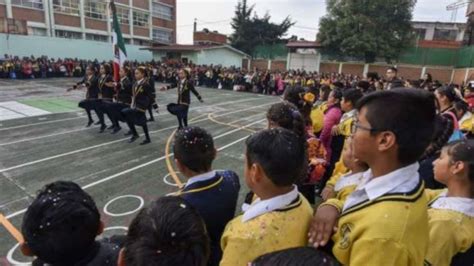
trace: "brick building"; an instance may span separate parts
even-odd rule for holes
[[[32,35],[97,41],[110,42],[112,27],[107,21],[112,21],[106,0],[0,0],[0,20],[8,21],[8,25],[3,27],[0,32],[7,33],[21,33],[15,31],[15,24],[26,25],[28,35]],[[167,44],[176,42],[176,0],[116,0],[117,12],[125,42],[134,45],[148,45],[154,42]]]

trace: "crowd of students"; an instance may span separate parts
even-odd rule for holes
[[[176,193],[153,201],[138,213],[129,226],[127,235],[98,240],[105,227],[93,199],[75,183],[60,181],[46,185],[37,195],[23,218],[22,230],[25,240],[21,247],[24,254],[36,257],[34,265],[243,265],[469,265],[474,262],[474,151],[472,106],[467,103],[473,92],[471,88],[460,90],[451,85],[430,89],[402,87],[397,78],[395,67],[387,71],[389,83],[385,90],[371,89],[371,80],[360,80],[369,83],[369,89],[359,86],[349,87],[339,81],[307,87],[297,85],[286,88],[282,102],[272,105],[266,113],[268,127],[248,137],[245,143],[243,180],[250,190],[242,207],[236,205],[241,185],[239,176],[233,170],[214,170],[212,164],[217,155],[212,136],[204,128],[183,126],[175,135],[173,149],[176,165],[188,182]],[[180,70],[179,90],[191,84],[185,70]],[[140,85],[146,70],[139,67],[135,72],[137,81],[134,88]]]

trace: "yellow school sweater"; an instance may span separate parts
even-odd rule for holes
[[[312,217],[313,211],[307,200],[300,194],[297,201],[284,208],[267,213],[243,223],[242,214],[228,223],[221,239],[221,244],[223,255],[220,266],[245,266],[258,257],[267,253],[284,249],[295,247],[302,247],[307,245],[308,231]]]
[[[386,195],[371,201],[364,201],[345,210],[340,216],[338,223],[338,230],[333,236],[334,246],[332,251],[337,260],[344,265],[359,266],[391,266],[418,266],[423,265],[428,241],[427,214],[426,208],[427,200],[423,193],[424,186],[420,183],[418,187],[409,193]],[[341,200],[331,199],[322,205],[332,205],[340,210],[344,204]]]
[[[425,261],[425,265],[447,266],[451,264],[451,260],[456,254],[466,252],[474,243],[474,217],[472,211],[474,204],[471,199],[466,199],[467,205],[471,205],[471,213],[465,213],[457,209],[456,206],[452,206],[458,198],[450,198],[444,197],[447,190],[438,190],[436,191],[427,191],[428,197],[436,195],[433,200],[429,203],[428,215],[429,225],[429,244]]]
[[[336,196],[335,198],[343,202],[345,202],[347,198],[357,187],[360,183],[360,181],[363,177],[363,172],[353,174],[350,172],[339,178],[334,187],[334,191],[336,192]]]
[[[459,124],[460,130],[467,132],[474,133],[474,116],[472,113],[468,112],[459,120]]]
[[[312,109],[310,116],[312,122],[313,128],[314,133],[317,133],[321,131],[323,127],[324,117],[324,113],[327,109],[328,107],[326,102],[325,102],[320,105]]]

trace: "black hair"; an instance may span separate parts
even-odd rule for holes
[[[441,95],[446,96],[449,101],[453,103],[460,101],[462,101],[457,94],[454,88],[454,86],[450,85],[446,86],[442,86],[437,88],[436,91]]]
[[[437,115],[436,117],[434,129],[432,139],[430,144],[421,157],[420,161],[439,153],[444,145],[448,142],[454,130],[454,125],[451,119],[445,116],[441,115]]]
[[[360,81],[358,81],[356,86],[357,86],[359,89],[360,87],[363,92],[367,92],[370,86],[370,83],[368,81],[362,80]]]
[[[432,75],[430,73],[426,73],[424,74],[428,76],[427,77],[426,82],[432,82]]]
[[[333,83],[333,86],[336,88],[343,89],[345,87],[343,83],[339,81],[337,81]]]
[[[137,70],[141,73],[142,73],[144,77],[147,77],[148,75],[146,68],[142,66],[139,67],[135,69]]]
[[[373,80],[377,81],[378,80],[380,79],[378,73],[376,72],[368,72],[367,74],[367,78]]]
[[[461,161],[467,165],[468,175],[470,182],[474,184],[474,144],[474,140],[470,139],[471,140],[460,140],[452,142],[446,145],[443,149],[446,149],[447,153],[450,157],[452,162],[456,162]],[[474,185],[471,188],[471,194],[474,194]]]
[[[290,130],[282,128],[274,128],[260,131],[250,136],[246,141],[246,152],[248,167],[255,163],[260,165],[267,176],[277,187],[289,186],[295,183],[306,174],[308,158],[307,159],[306,140]]]
[[[107,75],[110,75],[112,72],[111,66],[107,63],[106,63],[102,65],[105,71],[106,76]]]
[[[326,85],[322,85],[324,86],[321,86],[320,91],[321,96],[322,94],[323,101],[327,101],[328,98],[331,91],[331,90],[330,86]]]
[[[291,103],[296,106],[302,115],[305,122],[305,125],[310,125],[312,124],[310,116],[312,108],[313,103],[307,102],[304,100],[305,90],[301,87],[295,86],[297,87],[292,87],[287,90],[286,91],[284,97],[285,100]]]
[[[334,88],[331,92],[333,93],[333,97],[338,100],[339,100],[339,102],[333,105],[328,107],[328,109],[326,109],[324,113],[326,114],[327,112],[333,108],[339,108],[339,110],[341,106],[340,103],[341,99],[342,101],[343,94],[341,89],[339,88]]]
[[[394,73],[398,73],[398,69],[396,67],[392,66],[392,67],[387,68],[387,70],[390,70],[396,72]]]
[[[306,136],[305,127],[305,123],[303,118],[296,106],[288,102],[277,103],[272,105],[267,112],[267,119],[272,122],[283,128],[291,130],[304,139]]]
[[[362,92],[360,90],[353,88],[352,89],[348,89],[343,92],[342,94],[342,98],[346,101],[351,102],[354,107],[355,107],[357,103],[363,96]]]
[[[167,197],[162,197],[153,202],[147,207],[141,210],[131,223],[128,232],[124,247],[124,261],[127,266],[170,266],[178,265],[201,266],[206,265],[209,257],[210,249],[209,245],[210,241],[206,229],[205,224],[195,208],[180,197],[172,196]]]
[[[207,172],[211,170],[213,160],[215,159],[215,150],[213,138],[207,131],[199,127],[188,127],[178,131],[175,137],[173,151],[174,149],[174,157],[191,170],[195,172]]]
[[[454,106],[455,110],[460,111],[464,112],[462,113],[464,114],[469,111],[469,107],[468,103],[465,103],[467,102],[460,100],[462,101],[458,101],[454,103]],[[459,117],[458,119],[460,119]]]
[[[327,254],[320,250],[310,247],[297,247],[273,252],[263,255],[254,260],[251,264],[251,266],[316,266],[334,266],[338,265],[337,261],[331,256]]]
[[[408,89],[394,89],[389,91],[380,91],[369,94],[359,100],[357,108],[360,111],[363,107],[367,108],[366,117],[371,127],[375,130],[372,134],[382,131],[390,131],[395,134],[398,147],[398,156],[399,162],[403,165],[407,165],[416,162],[426,149],[431,141],[435,123],[436,111],[435,98],[433,94],[422,90]]]
[[[28,208],[23,219],[21,230],[27,245],[35,255],[42,261],[49,264],[72,265],[86,256],[94,246],[94,242],[100,227],[100,214],[93,199],[75,183],[66,181],[58,181],[47,185],[39,191],[37,196]]]

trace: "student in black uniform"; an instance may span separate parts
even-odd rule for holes
[[[120,81],[117,85],[117,93],[115,97],[117,102],[111,103],[107,106],[107,112],[110,116],[114,127],[112,134],[115,134],[122,129],[120,126],[119,121],[126,122],[125,118],[121,111],[125,109],[130,107],[132,100],[132,87],[133,85],[131,77],[130,68],[126,67],[121,68],[119,73],[120,75]]]
[[[88,123],[86,127],[90,127],[94,122],[91,114],[91,110],[95,111],[97,116],[99,116],[97,111],[95,107],[98,100],[99,92],[98,84],[98,80],[96,76],[95,70],[93,66],[88,66],[86,69],[86,74],[83,79],[83,80],[74,85],[73,88],[68,89],[68,91],[78,89],[78,86],[82,86],[86,87],[86,92],[85,99],[79,102],[78,106],[86,111],[88,118]]]
[[[139,136],[136,130],[135,125],[142,126],[146,139],[139,145],[144,145],[151,142],[149,135],[145,113],[147,109],[151,102],[152,97],[151,90],[148,82],[146,82],[146,71],[144,67],[140,67],[135,70],[135,77],[136,81],[133,86],[132,91],[133,92],[131,105],[130,108],[125,108],[122,112],[124,115],[130,130],[129,132],[124,135],[129,136],[131,135],[129,142],[130,143],[134,142]]]
[[[106,126],[104,119],[104,112],[108,116],[110,121],[112,122],[111,116],[107,111],[109,104],[113,102],[113,98],[115,91],[114,80],[113,82],[112,72],[111,68],[109,64],[104,64],[100,66],[99,87],[99,97],[100,101],[97,102],[97,113],[99,117],[99,124],[101,125],[100,132],[101,133],[105,132]],[[113,129],[114,127],[113,125],[108,129]]]
[[[179,125],[179,129],[181,129],[188,126],[188,116],[189,106],[191,102],[190,93],[191,92],[197,97],[200,102],[203,102],[203,100],[199,93],[197,92],[189,78],[189,74],[186,70],[182,69],[179,72],[179,80],[177,86],[178,99],[176,104],[174,103],[168,104],[167,108],[170,113],[177,116]],[[174,88],[170,86],[168,87],[164,87],[160,90],[165,90]]]
[[[150,117],[148,120],[150,122],[155,121],[154,118],[153,113],[153,109],[157,110],[158,108],[158,106],[156,102],[156,96],[155,81],[153,75],[153,70],[150,68],[148,68],[147,71],[147,82],[149,83],[151,90],[152,96],[152,100],[150,104],[147,109],[149,109],[148,110]]]

